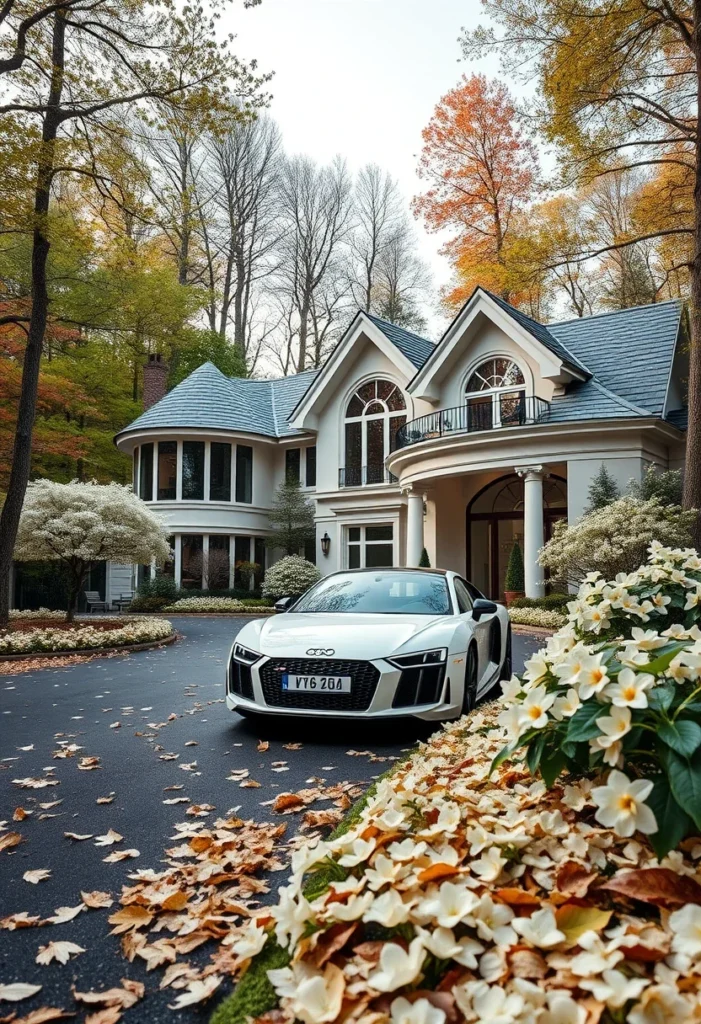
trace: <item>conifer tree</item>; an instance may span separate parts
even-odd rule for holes
[[[620,491],[616,482],[603,463],[600,470],[592,480],[588,492],[588,504],[585,510],[587,514],[596,510],[603,508],[617,500],[620,496]]]

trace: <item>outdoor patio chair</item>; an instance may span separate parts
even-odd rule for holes
[[[134,597],[134,592],[128,592],[126,593],[121,593],[119,598],[114,599],[113,603],[118,611],[123,611],[129,608]]]
[[[86,591],[85,595],[88,613],[90,613],[96,610],[104,611],[108,611],[108,607],[107,602],[101,599],[99,592],[95,591]]]

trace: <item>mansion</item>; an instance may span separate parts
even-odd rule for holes
[[[559,519],[576,520],[584,511],[592,478],[604,464],[623,490],[631,479],[640,480],[650,463],[666,469],[683,467],[685,440],[686,329],[682,303],[674,301],[544,325],[479,287],[437,344],[370,314],[359,312],[322,368],[277,380],[231,379],[207,362],[165,395],[165,368],[155,356],[145,370],[145,401],[151,407],[115,437],[118,448],[133,457],[135,490],[167,520],[175,554],[171,570],[182,588],[201,588],[212,551],[229,570],[228,586],[236,585],[239,563],[271,564],[269,513],[277,485],[292,474],[316,505],[316,541],[306,553],[325,574],[341,568],[417,565],[425,547],[432,566],[460,571],[490,598],[502,599],[507,561],[516,540],[524,552],[526,594],[535,598],[545,591],[537,554]]]

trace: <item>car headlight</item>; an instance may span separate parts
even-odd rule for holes
[[[252,665],[261,658],[260,654],[249,649],[238,643],[234,643],[233,657],[236,661],[246,665]]]
[[[389,663],[398,668],[402,669],[417,668],[444,663],[447,661],[447,648],[440,648],[396,657],[388,658]]]

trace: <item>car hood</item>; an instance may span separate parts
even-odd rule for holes
[[[236,638],[243,644],[251,647],[260,653],[272,657],[305,657],[310,650],[322,650],[334,653],[325,655],[345,659],[373,660],[391,655],[413,638],[417,639],[411,646],[416,651],[421,633],[429,633],[426,642],[436,646],[445,641],[443,636],[444,630],[434,628],[440,625],[447,626],[449,620],[444,616],[378,615],[317,613],[311,614],[296,614],[292,612],[249,623]]]

